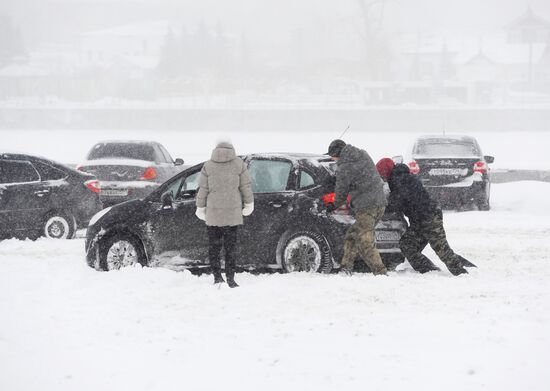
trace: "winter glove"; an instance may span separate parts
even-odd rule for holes
[[[195,214],[199,219],[205,221],[206,219],[206,207],[197,207]]]
[[[335,203],[328,203],[326,207],[326,212],[329,214],[333,212],[337,209],[334,204]]]
[[[254,209],[254,204],[253,202],[251,203],[245,204],[243,210],[242,209],[242,214],[243,216],[247,216],[251,215]]]

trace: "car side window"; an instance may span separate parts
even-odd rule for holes
[[[66,178],[68,175],[64,172],[45,163],[34,161],[33,165],[38,172],[42,181],[58,180]]]
[[[286,161],[253,159],[250,163],[248,169],[252,182],[252,191],[255,193],[263,193],[282,192],[286,190],[287,188],[289,177],[292,166],[290,162]]]
[[[309,188],[315,185],[315,182],[313,177],[307,172],[303,170],[301,170],[300,174],[300,178],[299,189],[304,189]]]
[[[171,192],[173,200],[177,198],[176,197],[179,193],[182,186],[182,183],[185,178],[184,177],[180,177],[175,180],[166,188],[165,192]]]
[[[200,171],[197,172],[192,174],[186,177],[182,185],[178,195],[181,197],[182,194],[187,191],[194,191],[198,190],[200,177]]]
[[[165,159],[165,162],[168,163],[173,163],[173,160],[171,156],[168,152],[164,147],[165,146],[160,145],[158,146],[161,152]]]
[[[40,181],[40,177],[38,173],[31,163],[27,161],[3,160],[0,163],[0,183],[6,184],[23,183],[35,182]]]

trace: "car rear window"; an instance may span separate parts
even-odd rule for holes
[[[93,147],[88,156],[88,160],[93,160],[110,158],[131,159],[135,160],[156,161],[154,149],[151,145],[132,143],[99,143]]]
[[[430,141],[428,142],[423,142],[417,143],[413,152],[415,155],[439,157],[470,157],[480,155],[474,143],[453,141],[452,142],[446,141]]]

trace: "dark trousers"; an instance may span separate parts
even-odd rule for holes
[[[237,247],[237,230],[238,226],[226,226],[222,227],[212,226],[207,226],[207,232],[209,240],[209,260],[214,274],[221,274],[220,253],[223,245],[225,252],[225,271],[228,279],[234,279]]]

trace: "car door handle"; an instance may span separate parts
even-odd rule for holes
[[[35,194],[39,197],[43,197],[45,195],[50,193],[50,190],[37,190],[39,191],[35,191],[34,194]]]
[[[285,201],[280,200],[276,201],[272,201],[267,204],[275,208],[279,208],[287,204],[287,202]]]

